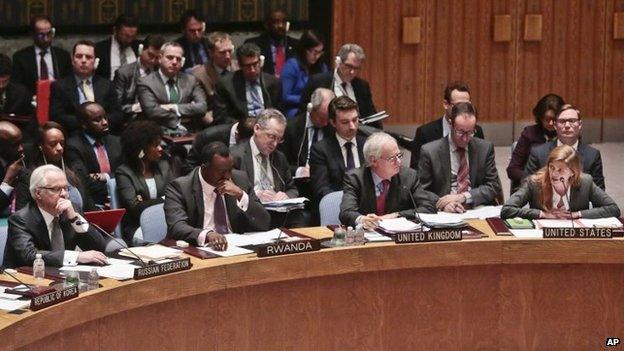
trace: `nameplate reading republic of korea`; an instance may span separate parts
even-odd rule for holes
[[[186,258],[182,259],[178,259],[167,262],[145,266],[146,267],[139,267],[134,270],[134,279],[138,280],[161,275],[172,273],[180,271],[188,270],[193,266],[190,262],[190,258]]]
[[[49,293],[33,297],[31,301],[30,309],[33,311],[36,311],[59,303],[77,297],[79,294],[78,286],[72,285],[72,286],[56,291]]]
[[[543,238],[562,239],[609,239],[613,237],[613,228],[554,228],[545,227],[543,230]]]
[[[395,243],[399,244],[410,243],[432,242],[445,241],[455,241],[462,240],[462,229],[434,229],[429,231],[425,231],[402,233],[397,233],[395,236]]]
[[[315,251],[320,250],[320,241],[316,240],[301,240],[303,241],[289,242],[284,242],[273,244],[268,245],[258,248],[257,253],[257,257],[266,257],[283,255],[306,252]]]

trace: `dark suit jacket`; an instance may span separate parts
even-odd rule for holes
[[[25,207],[9,217],[8,238],[4,262],[7,267],[31,266],[37,253],[41,253],[46,265],[60,267],[63,263],[64,251],[51,251],[51,244],[44,218],[34,202]],[[90,250],[96,250],[104,252],[107,240],[91,226],[86,233],[77,234],[67,219],[62,218],[59,223],[63,233],[66,250],[73,250],[77,244],[83,251]]]
[[[414,218],[414,205],[408,191],[412,193],[418,212],[431,213],[436,213],[435,203],[436,199],[434,194],[424,190],[420,183],[417,171],[402,166],[399,173],[391,178],[389,190],[386,201],[386,213],[399,212],[399,215],[408,218]],[[370,167],[362,167],[349,171],[344,178],[344,192],[340,208],[340,220],[344,225],[354,226],[358,216],[376,212],[376,201],[375,188]]]
[[[410,168],[417,169],[422,146],[430,142],[434,141],[443,137],[443,117],[423,125],[417,128],[411,150]],[[484,139],[484,134],[482,129],[478,124],[475,129],[475,137]]]
[[[298,197],[298,190],[292,178],[286,157],[283,153],[276,149],[269,157],[269,163],[272,169],[274,185],[274,190],[277,192],[281,191],[286,193],[289,198],[293,198]],[[253,185],[255,181],[252,150],[251,151],[250,141],[249,140],[245,142],[231,147],[231,154],[234,159],[234,168],[238,169],[246,173],[247,177]]]
[[[221,78],[217,84],[216,89],[215,124],[220,124],[232,122],[234,120],[241,120],[248,116],[245,84],[245,80],[242,71],[238,70]],[[263,87],[263,96],[265,108],[271,107],[279,109],[281,102],[281,84],[279,80],[273,76],[266,73],[262,73]]]
[[[517,188],[520,184],[521,180],[525,178],[527,174],[525,174],[524,169],[529,157],[530,152],[532,147],[543,144],[546,140],[544,129],[539,125],[531,125],[525,127],[522,132],[513,151],[507,170],[508,176],[512,184],[512,188]]]
[[[294,175],[298,167],[305,166],[308,155],[308,133],[306,127],[305,129],[307,113],[302,113],[288,120],[286,129],[284,135],[284,142],[278,146],[279,148],[286,156],[291,168],[291,173]],[[329,123],[323,130],[323,139],[333,136],[333,129]]]
[[[26,140],[30,140],[34,139],[37,133],[38,123],[34,114],[34,110],[31,104],[31,99],[32,95],[30,94],[25,86],[19,83],[9,82],[5,90],[6,94],[6,99],[3,107],[0,107],[0,114],[15,114],[21,116],[26,116],[30,117],[29,123],[19,124],[19,126],[23,133]],[[0,100],[2,94],[0,92]]]
[[[183,72],[184,71],[197,65],[202,64],[202,62],[193,62],[191,54],[191,46],[188,42],[185,36],[182,36],[174,40],[181,45],[184,51],[185,62],[182,68]],[[209,59],[208,49],[209,47],[207,38],[202,38],[201,42],[203,46],[206,56]]]
[[[115,73],[113,84],[118,100],[121,106],[122,111],[127,119],[129,119],[137,115],[132,110],[132,105],[137,101],[137,81],[140,76],[140,65],[138,61],[120,67]]]
[[[203,229],[204,213],[204,205],[202,188],[199,178],[199,167],[186,176],[173,180],[165,191],[165,202],[164,206],[169,238],[184,240],[191,240],[197,242],[197,238]],[[253,188],[243,171],[232,170],[232,181],[249,195],[249,205],[246,211],[242,211],[236,204],[237,200],[233,196],[225,195],[226,209],[231,227],[233,232],[239,233],[268,230],[270,225],[270,217],[254,193]]]
[[[265,56],[265,63],[263,67],[263,71],[268,74],[273,75],[275,74],[275,64],[273,60],[273,55],[271,49],[271,38],[269,34],[265,32],[258,36],[246,39],[245,43],[254,43],[261,49],[261,53]],[[299,40],[289,36],[287,36],[285,51],[286,57],[285,64],[287,59],[295,56],[299,44]]]
[[[112,38],[110,37],[106,39],[96,43],[95,46],[95,53],[96,57],[100,59],[96,74],[106,79],[110,80],[111,74],[111,61],[110,54],[111,56]],[[132,42],[131,46],[138,60],[138,47],[140,42],[136,40]]]
[[[502,190],[495,163],[494,147],[492,143],[479,138],[473,138],[468,145],[468,157],[471,186],[470,192],[473,206],[483,205],[494,205]],[[426,144],[422,148],[418,171],[423,188],[434,193],[440,197],[451,193],[451,173],[450,148],[448,138],[442,138]]]
[[[68,134],[79,129],[81,124],[76,114],[77,109],[80,105],[76,79],[73,74],[53,82],[51,86],[50,105],[50,119],[63,125]],[[119,132],[124,122],[123,115],[114,89],[112,83],[108,80],[96,75],[92,79],[95,101],[103,107],[106,112],[111,131],[115,133]]]
[[[579,186],[570,186],[570,211],[573,212],[581,211],[581,218],[595,218],[616,217],[620,217],[620,210],[615,202],[600,188],[595,184],[591,176],[583,173],[581,177]],[[501,219],[519,217],[530,219],[539,219],[540,211],[545,209],[539,198],[541,191],[539,183],[532,179],[527,180],[529,181],[523,183],[519,190],[513,194],[504,205],[501,210]],[[525,204],[529,204],[529,208],[524,208]],[[592,206],[590,209],[590,202]]]
[[[25,85],[29,91],[30,96],[35,95],[36,91],[36,82],[38,81],[39,73],[37,69],[37,61],[40,57],[35,57],[36,55],[34,46],[28,46],[18,51],[13,55],[12,64],[12,81]],[[51,51],[54,75],[56,80],[72,74],[71,55],[63,49],[51,45]]]
[[[210,126],[198,133],[196,135],[188,155],[187,160],[188,164],[193,168],[201,164],[200,157],[203,147],[214,141],[220,141],[229,147],[231,128],[232,130],[233,123],[232,123]]]
[[[10,197],[6,195],[3,191],[0,191],[0,217],[4,214],[10,203],[11,199]],[[3,182],[6,172],[6,170],[11,163],[1,157],[0,158],[0,182]],[[12,195],[17,191],[17,186],[22,182],[24,177],[30,177],[23,168],[19,173],[15,180],[13,185],[14,189]]]
[[[310,159],[310,175],[315,201],[320,201],[322,197],[331,192],[343,190],[343,179],[346,169],[339,142],[333,133],[314,145],[311,150]],[[356,140],[360,164],[364,165],[365,161],[363,153],[363,146],[366,140],[363,136],[357,135]]]

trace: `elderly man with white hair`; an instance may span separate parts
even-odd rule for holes
[[[364,145],[363,153],[366,161],[366,166],[355,169],[346,174],[344,180],[344,193],[340,209],[340,219],[343,224],[351,226],[361,224],[367,229],[372,229],[376,227],[380,219],[401,217],[413,218],[415,209],[419,212],[432,213],[436,211],[435,202],[436,196],[422,188],[416,171],[402,166],[403,153],[399,150],[396,140],[386,133],[378,132],[368,137]]]
[[[84,218],[75,211],[68,197],[68,185],[66,177],[62,170],[52,165],[45,165],[35,169],[32,173],[29,186],[31,195],[34,201],[9,217],[8,240],[4,265],[10,267],[32,265],[36,255],[40,253],[45,262],[49,266],[75,265],[79,263],[86,263],[105,264],[107,259],[101,251],[105,251],[106,243],[104,237],[89,225]],[[73,251],[76,246],[80,247],[84,251]]]

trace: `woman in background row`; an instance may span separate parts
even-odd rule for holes
[[[529,176],[519,189],[508,200],[502,208],[500,216],[504,219],[518,217],[529,219],[537,219],[541,218],[558,219],[595,218],[620,217],[620,210],[613,200],[599,187],[595,184],[591,176],[581,172],[580,160],[576,151],[571,146],[563,145],[553,149],[549,155],[547,166],[539,170],[536,174]],[[523,208],[528,203],[530,208]]]
[[[303,33],[299,41],[299,45],[296,57],[288,59],[284,67],[280,77],[282,82],[282,100],[286,117],[290,118],[294,117],[300,107],[301,101],[301,96],[307,84],[309,77],[314,74],[326,72],[328,69],[326,64],[319,59],[324,54],[324,44],[322,40],[314,31],[306,30]]]

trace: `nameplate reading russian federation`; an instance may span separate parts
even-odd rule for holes
[[[395,235],[395,243],[399,244],[410,243],[432,242],[445,241],[457,241],[462,239],[462,229],[434,229],[429,231],[412,232],[406,233],[399,233]]]
[[[188,270],[193,266],[190,262],[190,258],[184,258],[162,263],[150,265],[143,267],[139,267],[134,270],[134,279],[137,280],[143,279],[156,276],[163,275],[180,271]]]
[[[543,238],[562,239],[608,239],[613,237],[613,228],[554,228],[549,228],[545,227],[543,230]]]
[[[257,253],[257,257],[267,257],[283,255],[306,252],[312,251],[316,251],[320,250],[320,241],[316,240],[301,240],[303,241],[289,242],[283,242],[269,245],[258,248]]]
[[[73,285],[72,286],[59,290],[49,293],[33,297],[31,301],[30,310],[35,311],[46,308],[64,301],[75,298],[79,295],[79,291],[77,286]]]

